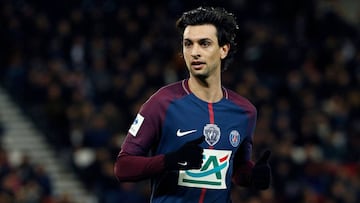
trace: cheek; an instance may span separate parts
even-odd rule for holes
[[[222,54],[219,52],[216,52],[212,53],[212,54],[209,58],[213,59],[211,60],[214,61],[221,60],[222,58]]]
[[[189,61],[191,56],[187,53],[189,52],[183,51],[183,58],[187,64],[188,62]]]

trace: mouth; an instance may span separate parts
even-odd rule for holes
[[[192,67],[197,70],[202,68],[206,63],[201,61],[195,61],[191,62],[191,67]]]

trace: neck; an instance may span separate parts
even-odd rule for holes
[[[206,102],[212,103],[220,101],[223,97],[223,93],[221,85],[221,80],[219,79],[215,79],[211,80],[210,78],[204,79],[202,79],[194,77],[190,77],[188,81],[191,92],[197,97],[202,100]]]

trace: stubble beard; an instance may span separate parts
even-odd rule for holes
[[[207,79],[209,78],[210,74],[209,70],[204,70],[200,72],[194,71],[196,70],[191,70],[190,73],[194,78],[203,84],[203,85],[208,86],[208,84]]]

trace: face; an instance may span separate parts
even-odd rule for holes
[[[186,65],[190,73],[190,77],[194,76],[195,77],[207,78],[214,74],[220,74],[221,66],[221,59],[225,58],[227,54],[229,49],[229,45],[219,46],[218,41],[216,27],[207,23],[206,25],[201,25],[187,26],[184,31],[183,36],[183,53]]]

